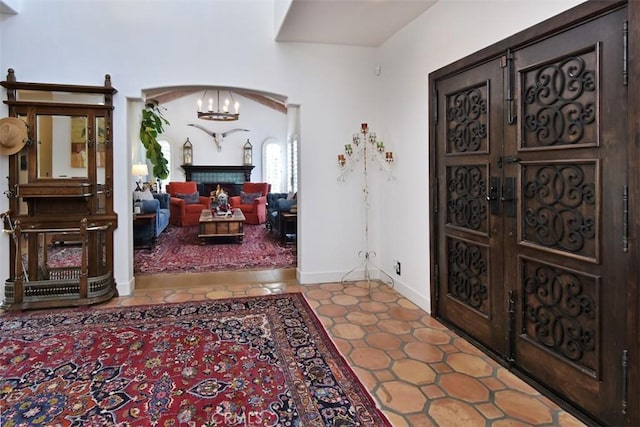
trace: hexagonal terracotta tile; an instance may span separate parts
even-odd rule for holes
[[[407,334],[411,332],[411,327],[405,322],[397,320],[390,319],[388,320],[382,320],[378,325],[381,330],[394,334]]]
[[[357,325],[353,325],[345,323],[346,324],[341,324],[335,325],[330,329],[335,336],[343,338],[348,339],[362,338],[364,336],[364,332],[361,327]]]
[[[481,356],[472,355],[465,353],[454,353],[446,356],[446,362],[456,371],[476,377],[485,377],[492,374],[497,366],[494,366]]]
[[[489,389],[484,386],[479,380],[473,377],[462,374],[458,372],[452,372],[454,373],[445,374],[441,376],[438,382],[441,388],[451,396],[469,402],[485,402],[489,399],[490,393]]]
[[[497,406],[508,415],[529,424],[540,424],[551,423],[553,419],[552,410],[544,404],[534,397],[515,390],[504,390],[495,392],[494,401]]]
[[[369,301],[367,302],[363,302],[359,303],[359,306],[361,310],[365,312],[376,313],[382,313],[387,311],[387,305],[384,304],[379,302],[373,301]]]
[[[360,325],[373,325],[378,322],[378,318],[373,314],[359,311],[355,311],[348,314],[346,317],[350,322]]]
[[[375,393],[378,398],[385,405],[392,409],[406,413],[422,411],[427,400],[420,390],[413,385],[400,381],[392,381],[388,382],[384,382]]]
[[[316,289],[306,292],[305,294],[309,300],[327,300],[331,298],[332,294],[328,290],[322,289]]]
[[[402,346],[402,341],[395,335],[387,333],[375,333],[369,335],[364,338],[366,342],[373,347],[383,350],[391,350],[398,349]]]
[[[408,359],[395,361],[390,369],[401,379],[413,384],[422,385],[433,383],[436,377],[436,373],[425,363]]]
[[[473,406],[455,399],[447,398],[442,398],[431,402],[429,409],[429,413],[439,427],[481,426],[486,425],[486,420]]]
[[[438,362],[443,360],[444,354],[437,346],[430,344],[422,342],[411,342],[413,343],[408,343],[404,346],[404,350],[407,355],[412,358],[418,360],[426,362]]]
[[[407,321],[407,322],[416,320],[421,317],[421,312],[418,310],[401,307],[391,307],[388,311],[391,318],[399,320]]]
[[[332,297],[331,300],[333,303],[344,306],[353,306],[357,304],[359,302],[357,298],[353,296],[349,295],[341,294],[343,295],[337,295]]]
[[[320,305],[316,310],[318,314],[329,317],[333,317],[346,316],[348,312],[344,306],[335,305],[331,304],[325,305]]]
[[[363,368],[374,370],[385,369],[389,366],[391,361],[387,354],[380,350],[365,348],[359,348],[353,350],[349,355],[354,364]]]
[[[415,329],[413,335],[419,340],[427,343],[439,345],[447,344],[452,341],[452,336],[446,331],[438,330],[426,327],[428,328],[423,328]]]

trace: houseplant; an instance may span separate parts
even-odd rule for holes
[[[169,173],[168,167],[168,163],[162,152],[161,147],[157,139],[158,135],[163,133],[164,129],[164,125],[170,125],[169,121],[164,118],[161,109],[157,100],[151,99],[146,103],[142,113],[142,117],[139,138],[146,150],[146,156],[153,166],[153,175],[158,179],[166,179]]]

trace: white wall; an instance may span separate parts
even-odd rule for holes
[[[171,123],[166,128],[162,137],[171,144],[172,164],[171,172],[173,181],[185,181],[184,171],[181,167],[183,156],[182,146],[188,136],[193,146],[193,165],[243,165],[243,147],[248,138],[253,146],[253,161],[254,167],[251,177],[251,181],[262,181],[262,157],[261,144],[267,138],[272,137],[286,142],[287,118],[285,114],[240,96],[234,95],[234,100],[240,102],[240,117],[238,121],[225,123],[213,121],[200,120],[196,117],[197,101],[205,94],[203,90],[197,93],[163,104],[163,115]],[[235,132],[230,134],[222,140],[222,148],[219,152],[213,138],[201,130],[187,125],[191,123],[199,124],[213,132],[222,133],[236,128],[249,129],[249,132]],[[223,101],[226,93],[221,92],[221,98]],[[211,95],[211,91],[207,91],[207,100]],[[213,96],[215,101],[216,94],[214,91]],[[208,101],[202,105],[208,105]]]
[[[100,85],[108,72],[118,92],[114,99],[114,154],[116,171],[114,177],[115,210],[120,215],[115,236],[115,276],[121,294],[129,293],[132,280],[131,257],[131,191],[135,178],[130,175],[134,138],[126,117],[137,115],[128,109],[146,88],[187,85],[213,85],[241,87],[282,94],[292,103],[300,104],[301,137],[300,156],[300,190],[314,197],[300,197],[300,217],[299,277],[304,282],[337,279],[357,260],[356,251],[360,244],[360,231],[350,224],[352,212],[347,210],[359,191],[346,191],[338,183],[335,156],[362,120],[371,120],[377,108],[375,104],[373,65],[375,49],[303,44],[278,44],[273,41],[273,4],[266,1],[138,1],[30,0],[23,3],[19,14],[2,18],[0,70],[15,68],[18,81],[28,81]],[[8,174],[7,158],[0,160],[0,177]],[[2,236],[2,249],[8,246],[7,236]],[[0,185],[2,191],[7,190],[5,180]],[[8,262],[4,261],[3,272],[8,271]]]
[[[402,275],[396,278],[397,289],[425,309],[430,309],[429,233],[428,178],[429,155],[428,150],[428,76],[431,72],[559,13],[582,2],[578,0],[461,1],[457,0],[441,0],[385,43],[377,53],[382,72],[378,82],[384,130],[389,136],[389,146],[395,146],[397,182],[389,185],[387,199],[393,206],[399,206],[401,221],[387,209],[380,209],[379,222],[381,249],[378,257],[381,265],[391,270],[394,259],[402,262]]]
[[[116,278],[121,294],[129,293],[132,282],[131,191],[134,179],[130,174],[135,134],[136,102],[145,88],[187,85],[214,85],[243,87],[287,95],[290,103],[300,104],[300,230],[298,276],[303,283],[339,280],[343,274],[360,262],[357,252],[364,249],[362,191],[362,175],[354,172],[343,184],[337,181],[336,157],[364,121],[396,155],[395,181],[386,181],[383,175],[371,172],[370,191],[371,208],[369,249],[377,251],[376,264],[390,272],[394,258],[402,261],[402,276],[396,278],[397,289],[425,309],[429,309],[427,101],[427,73],[567,8],[578,1],[441,1],[378,49],[274,42],[274,14],[272,2],[259,0],[233,1],[143,1],[29,0],[22,2],[19,15],[3,16],[0,31],[0,70],[14,68],[19,81],[85,84],[102,84],[104,74],[111,74],[113,84],[119,91],[114,100],[115,208],[120,217],[115,239],[115,250]],[[0,178],[8,174],[7,160],[0,158]],[[172,140],[182,143],[184,135],[177,126]],[[8,272],[8,257],[0,256],[0,269]],[[9,244],[5,235],[0,237],[1,254]],[[381,77],[373,72],[376,65],[381,65]],[[196,156],[205,143],[198,141]],[[0,210],[7,206],[6,199],[0,201]],[[0,190],[6,190],[6,180],[0,183]]]

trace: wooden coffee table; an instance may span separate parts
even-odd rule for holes
[[[240,209],[236,208],[230,216],[219,216],[215,214],[209,209],[204,209],[201,213],[199,220],[199,232],[198,237],[202,239],[204,244],[207,238],[222,237],[233,237],[237,238],[238,242],[242,242],[244,237],[244,225],[246,218]]]

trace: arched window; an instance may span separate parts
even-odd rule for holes
[[[263,178],[264,182],[271,183],[271,192],[287,192],[287,164],[286,147],[283,142],[273,138],[268,138],[262,143],[263,158]]]
[[[272,137],[266,139],[262,144],[263,174],[263,181],[271,183],[271,192],[298,192],[298,156],[299,134],[299,106],[290,104],[287,113],[288,126],[287,135],[287,142],[282,141]]]

